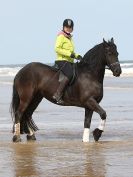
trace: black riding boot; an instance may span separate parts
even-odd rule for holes
[[[63,80],[61,81],[59,86],[56,92],[53,96],[53,99],[59,104],[63,104],[62,95],[63,97],[63,92],[69,81],[69,79],[65,76]]]

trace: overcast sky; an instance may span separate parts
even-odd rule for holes
[[[0,0],[0,65],[5,64],[25,64],[33,61],[37,61],[45,63],[53,63],[55,59],[55,53],[54,48],[56,36],[58,32],[62,29],[62,23],[64,19],[69,18],[73,19],[75,25],[73,34],[73,38],[75,43],[75,49],[77,53],[83,55],[91,48],[95,45],[101,43],[104,37],[107,40],[113,37],[118,48],[119,56],[119,60],[133,60],[133,0],[67,0],[68,1],[62,0]]]

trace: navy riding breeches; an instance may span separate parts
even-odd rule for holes
[[[56,61],[55,63],[57,64],[59,68],[68,79],[71,80],[71,79],[73,75],[73,63],[71,63],[67,61]]]

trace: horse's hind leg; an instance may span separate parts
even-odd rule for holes
[[[26,121],[26,125],[28,130],[27,136],[27,140],[36,140],[35,133],[35,131],[39,130],[38,129],[36,125],[35,124],[32,119],[32,115],[35,110],[39,104],[42,100],[42,98],[43,98],[41,94],[36,94],[30,103],[25,112],[23,116],[24,120]]]
[[[25,95],[21,95],[20,100],[20,102],[17,110],[15,114],[15,118],[14,131],[13,142],[19,142],[21,141],[20,134],[20,122],[24,113],[30,102],[31,98],[31,93],[30,95],[26,94]]]
[[[18,109],[15,114],[15,118],[14,131],[13,142],[20,142],[21,141],[20,134],[20,121],[22,117],[23,113],[25,110],[27,106],[28,105],[24,102],[20,100],[20,104]]]

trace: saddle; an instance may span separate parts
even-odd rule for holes
[[[72,85],[75,81],[77,77],[77,63],[74,63],[73,66],[73,75],[69,83],[69,85]],[[61,82],[64,78],[65,75],[64,74],[59,68],[57,64],[55,63],[52,67],[53,70],[59,72],[57,71],[61,72],[59,74],[59,82]]]

